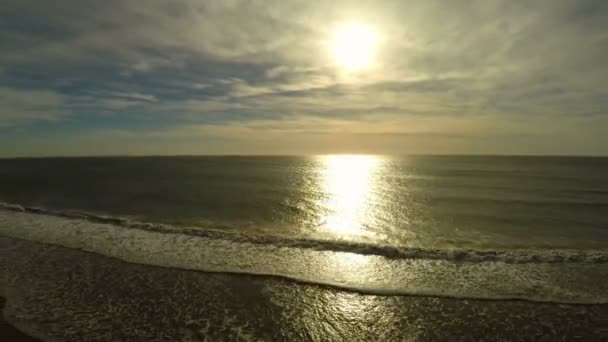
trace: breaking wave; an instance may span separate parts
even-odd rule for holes
[[[607,253],[603,251],[538,250],[490,251],[460,250],[430,250],[410,248],[263,236],[136,222],[120,218],[2,204],[0,208],[0,236],[78,249],[119,259],[132,263],[196,271],[276,276],[313,284],[325,285],[365,293],[388,295],[412,295],[505,300],[515,299],[559,303],[590,304],[608,303],[608,270]]]
[[[391,259],[416,259],[458,261],[467,262],[500,262],[517,264],[522,263],[589,263],[593,264],[608,263],[608,251],[588,250],[571,250],[559,249],[555,250],[521,249],[509,250],[431,249],[342,241],[316,240],[311,239],[281,236],[248,234],[229,231],[224,231],[194,227],[183,227],[157,223],[141,222],[124,218],[74,211],[63,211],[34,207],[30,207],[0,202],[0,209],[11,211],[83,220],[95,223],[110,224],[126,228],[137,229],[160,233],[178,234],[243,243],[263,245],[271,245],[276,247],[308,249],[318,251],[345,252],[366,255],[380,256]]]

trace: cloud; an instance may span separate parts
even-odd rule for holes
[[[394,139],[436,135],[473,138],[485,146],[488,133],[522,142],[525,136],[577,136],[560,127],[575,127],[590,131],[599,125],[606,130],[604,118],[608,115],[608,61],[608,32],[604,22],[608,12],[606,1],[541,0],[530,2],[466,0],[446,1],[354,1],[314,2],[297,0],[281,1],[168,1],[80,0],[60,0],[45,4],[31,0],[8,0],[0,10],[0,81],[2,85],[0,126],[25,127],[37,122],[49,127],[66,125],[58,118],[69,118],[71,129],[139,132],[143,134],[183,127],[253,127],[238,134],[255,134],[255,129],[307,120],[315,125],[301,131],[313,136],[320,132],[344,132],[356,126],[356,135],[389,135]],[[328,46],[332,30],[342,22],[363,21],[377,28],[381,39],[375,67],[358,74],[347,74],[335,65]],[[428,130],[413,133],[408,126],[423,119]],[[278,141],[288,141],[291,137],[272,134]],[[451,132],[435,130],[431,127],[450,127]],[[391,125],[381,130],[373,121]],[[352,146],[333,140],[333,145]],[[524,150],[535,147],[515,144]],[[234,144],[243,140],[234,135]]]
[[[541,133],[534,129],[529,121],[503,121],[487,118],[480,120],[473,118],[464,119],[448,118],[439,125],[433,118],[421,117],[411,119],[366,117],[359,120],[335,119],[327,120],[311,117],[301,117],[290,120],[260,120],[248,122],[214,123],[168,127],[143,131],[111,129],[64,135],[51,134],[42,136],[25,134],[15,135],[10,139],[19,143],[12,145],[0,143],[0,154],[8,156],[31,155],[132,155],[153,154],[157,155],[194,154],[290,154],[348,153],[401,154],[424,153],[443,154],[462,153],[489,154],[498,153],[509,154],[574,154],[595,155],[602,154],[608,138],[602,128],[608,123],[606,119],[597,119],[592,122],[581,120],[574,123],[558,124]],[[50,149],[41,150],[39,146],[50,146]]]
[[[6,126],[10,126],[42,120],[43,121],[54,121],[59,119],[66,114],[61,110],[64,103],[64,97],[52,91],[27,90],[13,89],[5,87],[0,87],[0,127]]]

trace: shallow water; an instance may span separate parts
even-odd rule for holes
[[[278,278],[217,273],[196,272],[140,265],[66,248],[0,237],[0,269],[5,276],[0,279],[1,295],[9,298],[4,314],[10,322],[36,336],[51,340],[87,340],[91,341],[126,340],[165,341],[169,340],[290,341],[402,341],[472,340],[501,341],[507,340],[600,341],[608,339],[608,305],[562,305],[509,300],[504,301],[470,300],[414,296],[388,296],[368,295],[321,286],[298,283]]]
[[[78,218],[48,215],[48,213],[12,206],[10,210],[0,209],[0,235],[89,251],[135,263],[201,271],[279,276],[305,282],[335,286],[365,293],[445,296],[457,298],[514,299],[564,303],[608,303],[608,283],[601,280],[608,278],[608,254],[603,251],[539,250],[497,251],[400,249],[401,254],[384,254],[390,247],[368,249],[367,245],[324,243],[319,246],[308,240],[270,240],[210,231],[203,235],[199,229],[192,232],[169,226],[138,224],[121,225]]]

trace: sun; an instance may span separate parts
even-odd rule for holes
[[[351,24],[338,27],[334,33],[333,40],[331,46],[333,55],[337,64],[342,68],[348,71],[356,71],[370,67],[373,61],[378,43],[378,39],[376,31],[370,26],[363,24]]]

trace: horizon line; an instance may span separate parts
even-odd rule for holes
[[[261,154],[256,153],[244,154],[233,154],[121,154],[81,155],[61,155],[5,156],[0,156],[0,160],[23,159],[55,159],[100,158],[164,158],[187,157],[309,157],[335,155],[350,155],[373,156],[385,156],[400,157],[417,156],[440,157],[551,157],[574,158],[608,158],[608,155],[562,154],[501,154],[479,153],[452,153],[448,154],[444,153],[405,153],[403,154],[389,153],[384,154],[380,153],[326,153],[294,154]]]

